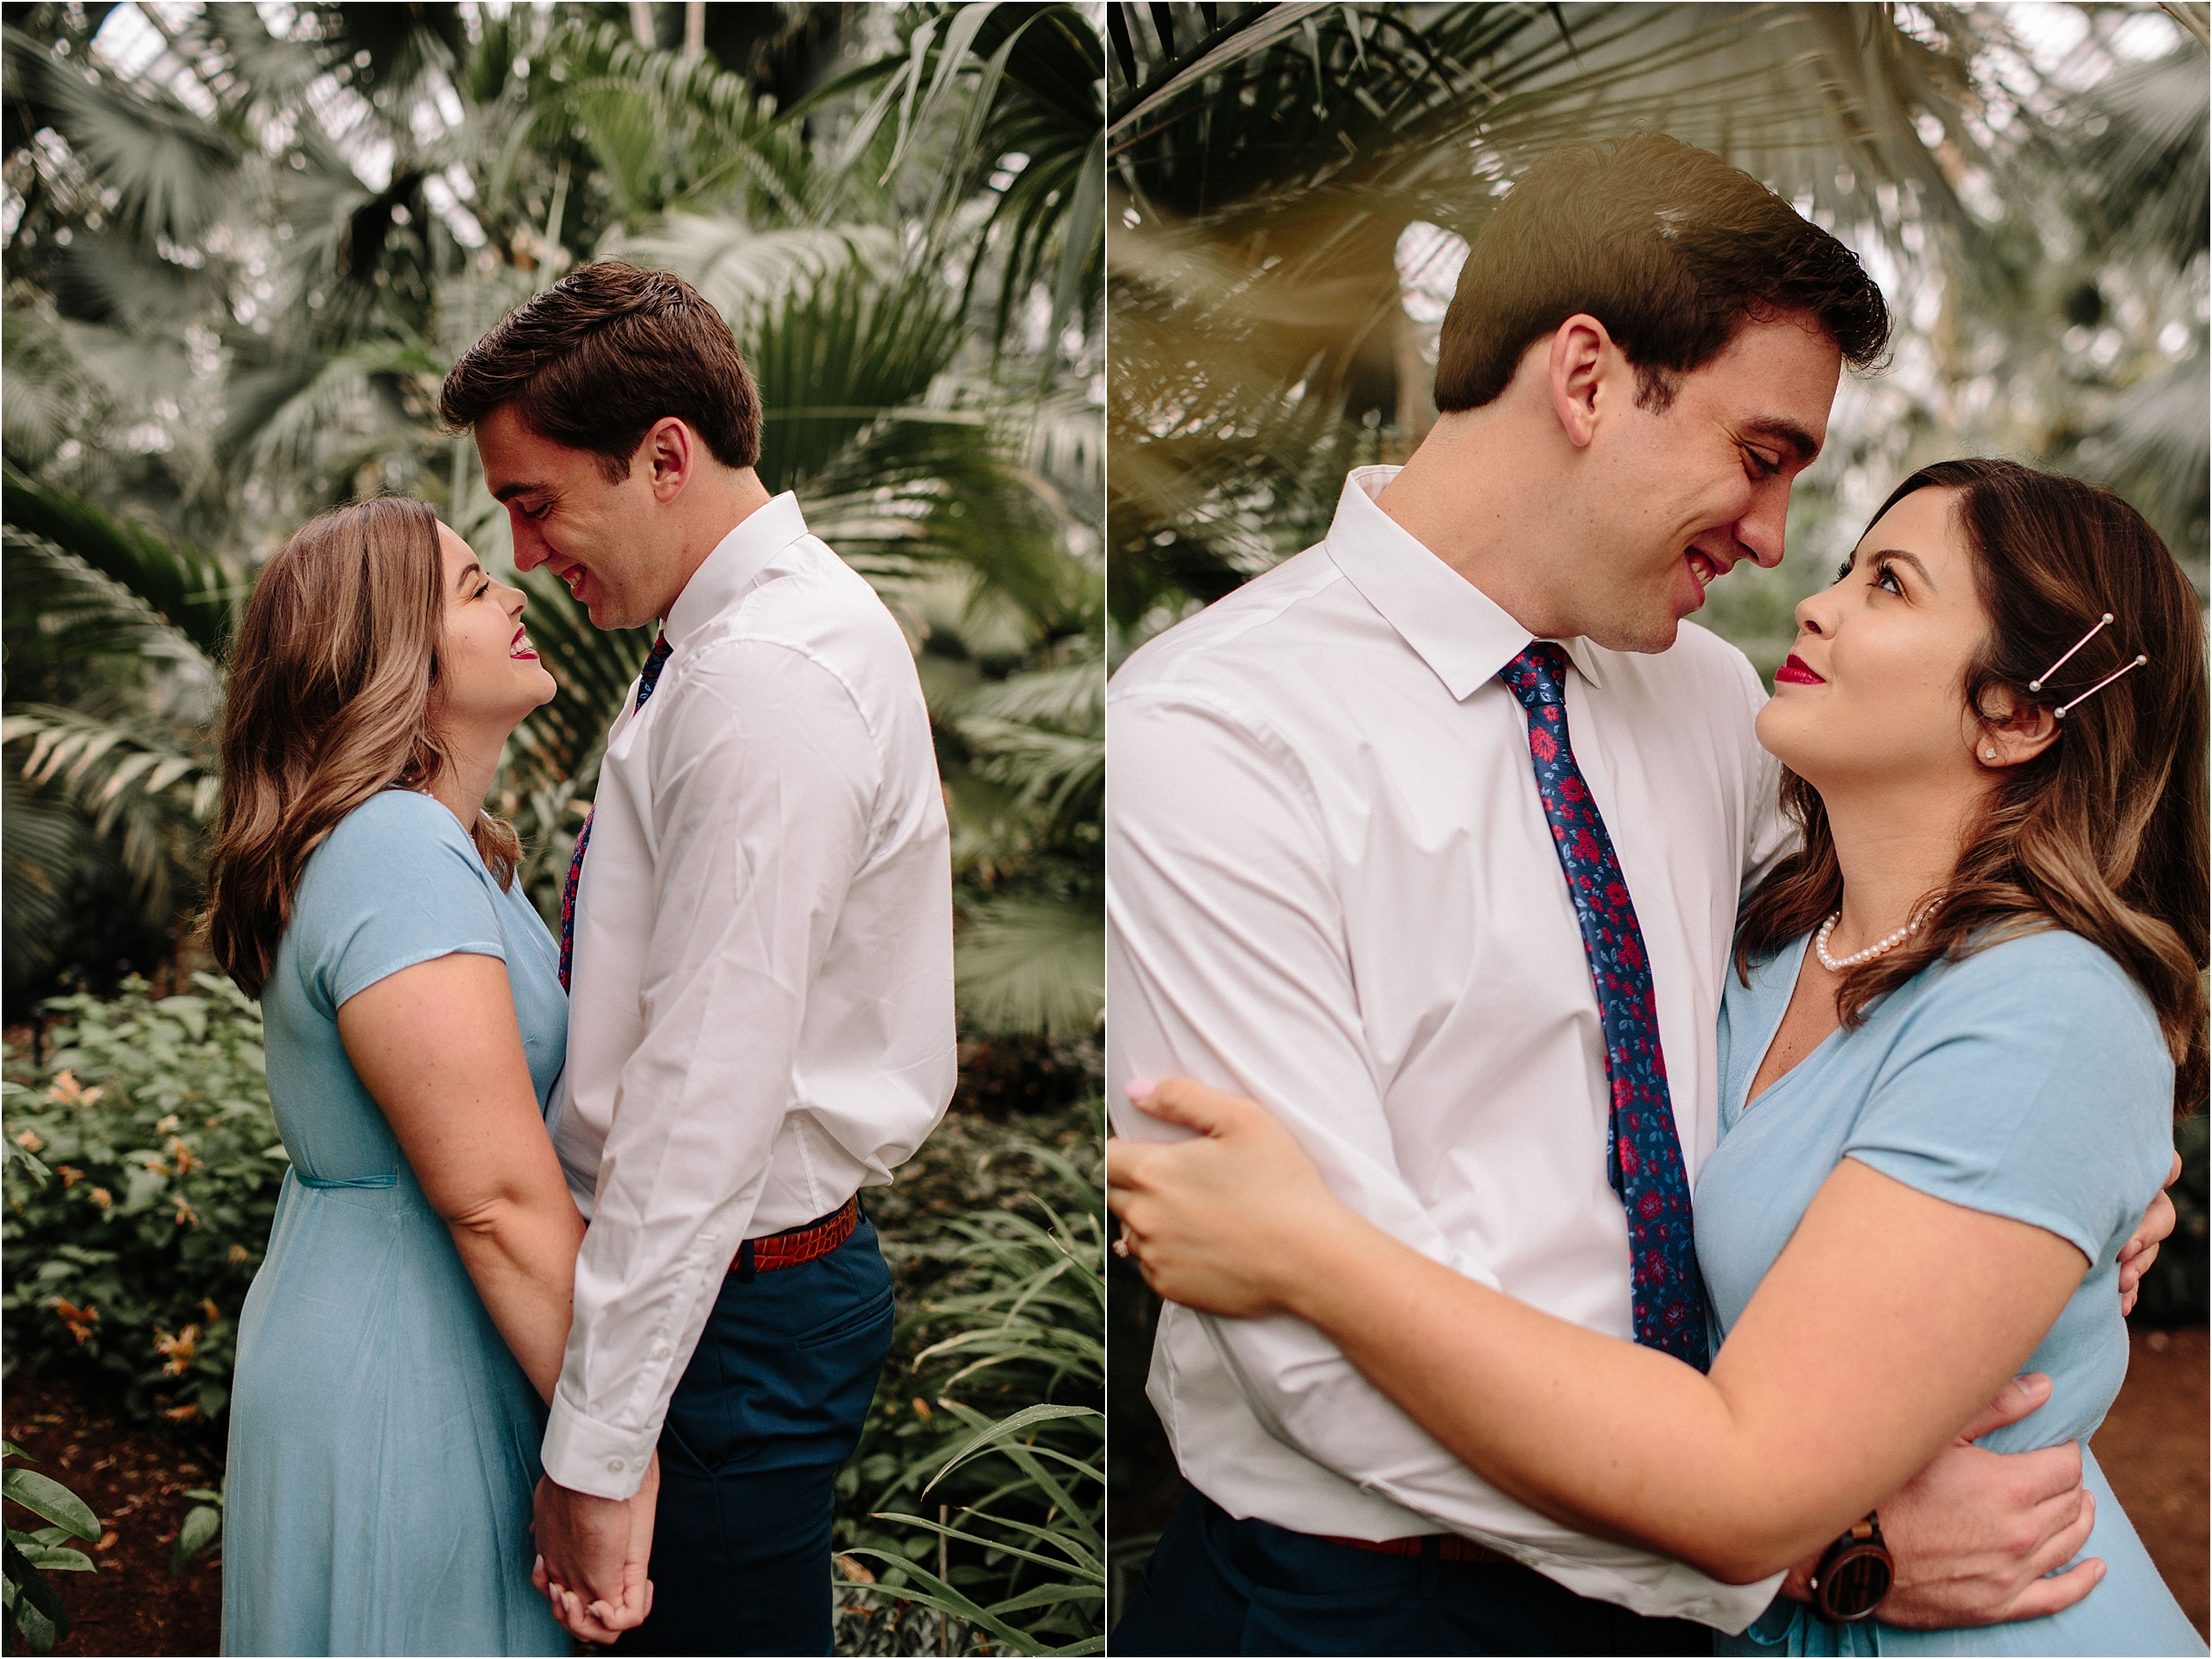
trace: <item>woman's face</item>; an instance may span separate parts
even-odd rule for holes
[[[438,656],[439,675],[432,695],[433,713],[442,726],[497,728],[503,738],[526,714],[554,696],[557,686],[530,643],[520,621],[526,596],[518,589],[495,582],[484,572],[472,549],[452,529],[439,524],[444,603]]]
[[[1931,487],[1907,495],[1871,526],[1833,585],[1803,601],[1795,610],[1800,635],[1756,723],[1761,743],[1827,797],[1838,789],[1978,787],[1986,780],[1975,749],[1980,726],[1966,709],[1962,686],[1968,664],[1987,634],[1988,621],[1978,594],[1973,557],[1955,517],[1956,491]]]

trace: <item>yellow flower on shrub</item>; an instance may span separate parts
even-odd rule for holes
[[[111,1194],[106,1187],[96,1187],[89,1190],[87,1196],[94,1203],[104,1210],[111,1209],[113,1202]]]
[[[196,1157],[188,1144],[181,1138],[173,1134],[168,1141],[166,1149],[175,1162],[175,1172],[180,1175],[188,1173],[195,1168],[204,1167],[202,1160]]]
[[[180,1126],[180,1119],[177,1114],[171,1114],[163,1118],[154,1125],[156,1133],[167,1133],[174,1131]]]
[[[65,1164],[57,1164],[55,1172],[60,1176],[65,1190],[73,1187],[79,1179],[83,1179],[83,1171],[80,1169]]]
[[[250,1259],[250,1253],[244,1246],[235,1243],[230,1247],[227,1259],[233,1265],[242,1264]]]
[[[167,1375],[182,1375],[190,1365],[200,1335],[200,1327],[196,1324],[186,1325],[173,1336],[157,1327],[153,1346],[167,1358],[162,1371]]]
[[[57,1074],[47,1092],[49,1098],[64,1104],[90,1106],[101,1098],[104,1091],[99,1087],[86,1089],[81,1086],[71,1070],[65,1070]]]
[[[199,1217],[190,1203],[181,1194],[173,1194],[172,1199],[176,1210],[174,1219],[177,1225],[199,1225]]]
[[[81,1310],[63,1299],[56,1298],[48,1304],[74,1335],[80,1347],[91,1333],[91,1328],[100,1318],[97,1309],[88,1304]]]
[[[25,1129],[15,1137],[17,1144],[26,1150],[35,1154],[41,1150],[45,1144],[42,1140],[35,1131]]]

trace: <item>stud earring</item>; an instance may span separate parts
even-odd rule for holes
[[[1985,748],[1982,752],[1982,757],[1988,761],[1994,761],[1997,757],[1997,751],[1993,748]]]

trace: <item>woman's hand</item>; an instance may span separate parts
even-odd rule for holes
[[[1250,1318],[1292,1309],[1296,1291],[1340,1228],[1358,1219],[1330,1194],[1316,1167],[1287,1130],[1256,1102],[1182,1079],[1155,1084],[1143,1079],[1128,1084],[1129,1099],[1148,1115],[1197,1132],[1196,1139],[1168,1143],[1111,1140],[1108,1144],[1108,1202],[1123,1225],[1116,1252],[1136,1260],[1148,1283],[1164,1298],[1221,1316]]]
[[[2138,1229],[2120,1253],[2118,1279],[2123,1317],[2132,1313],[2143,1279],[2158,1256],[2161,1242],[2173,1232],[2177,1217],[2168,1190],[2179,1179],[2183,1170],[2181,1156],[2176,1152],[2166,1184],[2154,1199]]]
[[[533,1566],[533,1584],[547,1596],[557,1618],[573,1638],[594,1644],[609,1645],[650,1617],[654,1586],[646,1574],[649,1564],[659,1482],[657,1449],[649,1457],[645,1476],[637,1493],[626,1502],[622,1559],[614,1575],[620,1586],[611,1600],[603,1597],[587,1603],[582,1594],[554,1578],[541,1553]],[[539,1492],[542,1514],[542,1500],[549,1483],[541,1479]]]

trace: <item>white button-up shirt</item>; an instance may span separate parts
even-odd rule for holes
[[[664,618],[671,655],[644,708],[628,699],[608,738],[576,902],[565,1102],[555,1138],[565,1174],[590,1224],[577,1264],[573,1323],[542,1448],[545,1471],[564,1486],[611,1498],[631,1494],[739,1244],[833,1212],[863,1186],[881,1185],[938,1123],[956,1075],[949,835],[926,710],[905,638],[872,588],[807,529],[795,498],[785,493],[749,514],[708,556]]]
[[[1524,710],[1496,676],[1532,636],[1374,504],[1394,468],[1353,472],[1327,538],[1132,655],[1109,693],[1109,1073],[1118,1132],[1156,1139],[1176,1133],[1118,1102],[1128,1078],[1181,1074],[1261,1099],[1293,1129],[1341,1200],[1432,1259],[1592,1331],[1633,1339],[1625,1215],[1605,1175],[1609,1097],[1600,1016],[1581,935],[1533,780]],[[1325,1337],[1297,1319],[1220,1320],[1168,1305],[1158,1327],[1148,1391],[1189,1481],[1228,1511],[1309,1533],[1381,1540],[1449,1529],[1484,1540],[1578,1594],[1739,1631],[1766,1607],[1778,1580],[1737,1588],[1641,1549],[1582,1535],[1509,1499],[1471,1472],[1363,1379]],[[1740,890],[1787,841],[1775,764],[1753,737],[1763,689],[1743,656],[1687,624],[1669,652],[1631,656],[1571,639],[1564,696],[1572,749],[1616,846],[1652,964],[1663,1050],[1684,1155],[1693,1178],[1717,1141],[1716,1023]]]

